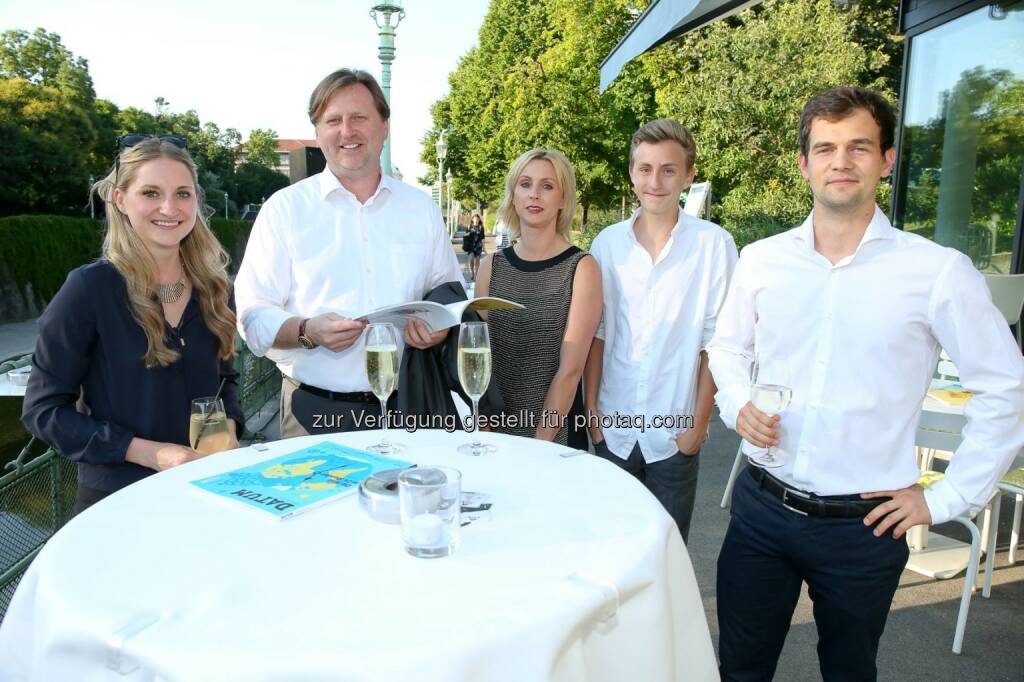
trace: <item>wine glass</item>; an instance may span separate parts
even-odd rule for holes
[[[788,407],[792,396],[790,385],[784,362],[773,366],[768,370],[761,365],[760,358],[755,356],[753,371],[750,399],[754,407],[770,416],[774,416]],[[753,462],[759,466],[766,468],[778,468],[784,464],[784,458],[776,454],[775,446],[771,445],[765,452],[750,457]]]
[[[460,453],[476,456],[496,451],[496,447],[482,442],[479,437],[479,400],[489,385],[491,372],[491,354],[487,324],[483,322],[465,322],[460,327],[458,346],[458,372],[461,385],[473,404],[473,429],[476,434],[474,441],[457,447]]]
[[[397,338],[394,326],[389,323],[369,324],[366,329],[365,349],[366,373],[371,390],[381,403],[382,427],[382,441],[366,448],[370,451],[385,455],[399,452],[404,449],[404,444],[388,442],[388,422],[387,401],[396,386],[398,374],[398,351]]]
[[[189,444],[198,454],[207,455],[229,449],[232,444],[232,437],[228,426],[226,413],[221,399],[213,397],[205,397],[192,400],[191,407],[189,430]]]

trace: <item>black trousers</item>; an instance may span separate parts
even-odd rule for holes
[[[901,573],[910,554],[905,539],[893,540],[891,531],[877,538],[861,518],[844,519],[805,516],[782,507],[781,500],[761,488],[746,468],[738,477],[732,499],[730,524],[718,559],[717,584],[720,672],[723,680],[772,680],[803,582],[807,582],[819,638],[817,649],[823,680],[877,680],[876,658],[878,646]]]
[[[611,452],[605,441],[594,444],[595,454],[614,463],[641,481],[659,501],[676,523],[684,542],[688,542],[688,536],[694,508],[699,466],[699,451],[693,455],[686,455],[678,451],[667,459],[651,464],[646,463],[638,442],[627,458],[623,459]]]

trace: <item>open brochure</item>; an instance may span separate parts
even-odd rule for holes
[[[463,315],[466,311],[475,312],[493,310],[507,310],[524,309],[523,305],[505,299],[494,297],[480,297],[474,299],[459,301],[444,305],[429,301],[417,301],[384,307],[354,318],[372,323],[382,323],[389,322],[402,329],[409,319],[418,319],[422,321],[434,332],[459,325]]]
[[[385,457],[331,442],[324,442],[268,460],[219,474],[191,481],[192,485],[228,500],[259,510],[279,519],[286,519],[356,491],[361,481],[377,471],[406,468],[412,463]]]

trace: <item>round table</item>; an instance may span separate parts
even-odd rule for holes
[[[469,436],[438,431],[392,434],[409,448],[398,457],[415,463],[454,466],[463,472],[463,489],[492,495],[491,517],[463,528],[460,551],[444,559],[417,559],[404,552],[398,527],[373,521],[353,494],[282,522],[192,487],[189,481],[275,457],[329,438],[358,449],[380,439],[379,430],[273,442],[265,452],[247,448],[221,453],[148,478],[114,494],[72,520],[50,540],[23,577],[0,629],[0,679],[151,680],[637,680],[718,679],[715,658],[692,566],[676,527],[652,495],[637,481],[612,464],[585,454],[564,458],[564,446],[495,434],[483,434],[499,451],[476,459],[454,451]]]

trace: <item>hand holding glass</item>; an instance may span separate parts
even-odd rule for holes
[[[189,429],[189,444],[198,454],[207,455],[226,450],[231,448],[233,439],[228,426],[227,419],[222,400],[218,398],[208,397],[194,399],[191,404],[191,409]]]
[[[458,372],[461,385],[473,404],[473,429],[477,435],[473,442],[459,446],[458,451],[466,455],[477,456],[495,451],[497,447],[482,442],[479,437],[479,401],[489,385],[491,374],[491,355],[488,328],[486,322],[469,322],[461,324],[458,343]]]
[[[770,416],[774,416],[787,408],[790,402],[792,394],[784,364],[773,366],[770,372],[766,370],[761,366],[759,358],[755,358],[752,381],[750,400],[754,407]],[[776,468],[784,465],[784,457],[777,454],[776,448],[773,444],[765,452],[749,457],[753,462],[759,466],[766,468]]]
[[[373,452],[386,455],[402,451],[405,447],[398,443],[390,443],[387,438],[388,424],[387,401],[396,386],[398,374],[398,349],[396,333],[393,325],[389,323],[367,325],[366,329],[365,350],[366,374],[371,390],[381,403],[382,427],[382,441],[366,448]]]

